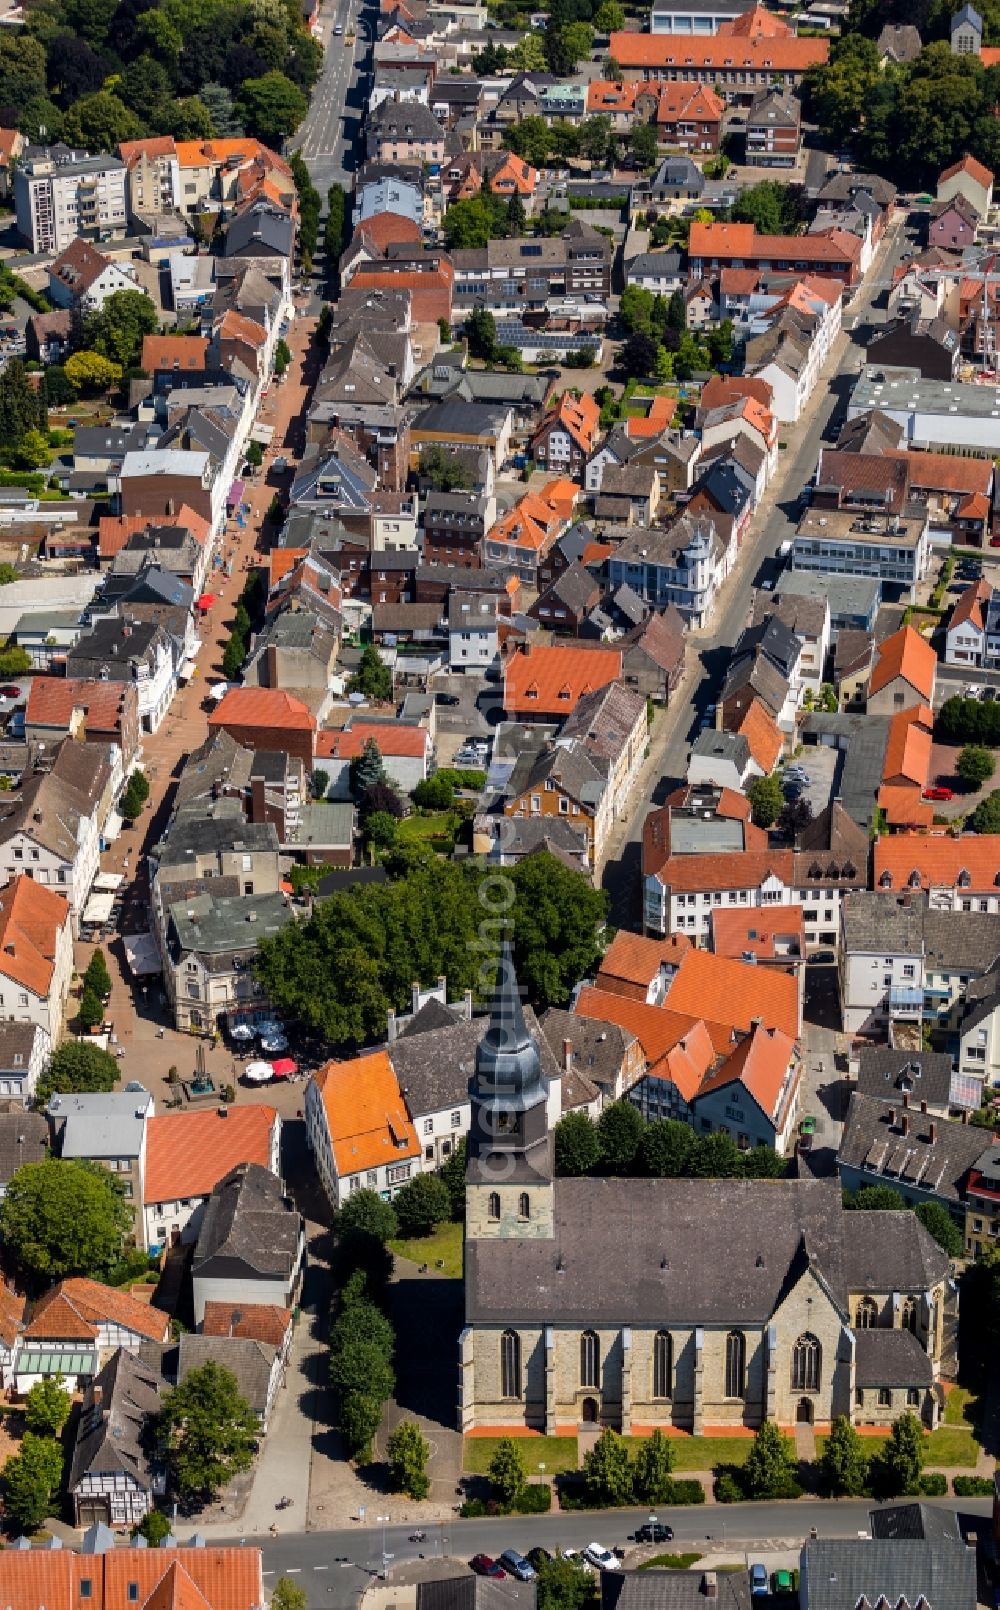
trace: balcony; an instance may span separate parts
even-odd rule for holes
[[[893,986],[889,991],[889,1003],[892,1014],[902,1019],[919,1019],[923,1011],[923,988]]]

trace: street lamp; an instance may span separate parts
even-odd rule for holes
[[[390,1557],[386,1549],[386,1526],[390,1519],[388,1515],[379,1515],[376,1520],[381,1524],[382,1530],[382,1577],[385,1581],[387,1574],[387,1565]]]

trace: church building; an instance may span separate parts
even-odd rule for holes
[[[670,1426],[699,1434],[771,1420],[786,1426],[801,1420],[821,1427],[844,1415],[858,1425],[887,1425],[908,1410],[930,1428],[939,1420],[946,1303],[953,1302],[947,1258],[913,1213],[846,1211],[836,1179],[741,1180],[554,1177],[549,1095],[537,1045],[526,1027],[509,947],[504,948],[489,1028],[479,1044],[471,1094],[465,1246],[465,1324],[460,1341],[460,1428],[501,1433],[525,1427],[556,1435],[605,1424],[630,1435]]]

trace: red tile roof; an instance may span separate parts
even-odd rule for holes
[[[281,730],[315,731],[316,718],[302,701],[281,689],[237,687],[229,690],[209,718],[209,727],[225,727],[229,726],[269,728]]]
[[[355,241],[362,237],[381,253],[392,244],[418,244],[422,238],[420,228],[411,218],[391,212],[384,212],[364,220],[357,225],[354,234]]]
[[[337,1174],[341,1178],[421,1155],[421,1148],[387,1051],[376,1051],[346,1062],[330,1061],[314,1075],[314,1083],[322,1098]]]
[[[1000,877],[1000,835],[967,835],[957,839],[948,835],[914,834],[881,835],[875,842],[873,879],[875,889],[889,888],[899,891],[910,887],[926,889],[937,887],[955,889],[962,873],[969,873],[969,890],[994,893]],[[918,882],[911,885],[910,880],[915,873]],[[892,881],[883,884],[885,875]]]
[[[586,650],[560,645],[549,646],[529,645],[513,654],[506,664],[504,688],[504,707],[509,717],[532,712],[570,714],[583,694],[594,691],[620,679],[622,674],[622,652],[617,649],[598,649]]]
[[[238,1302],[208,1301],[205,1306],[201,1330],[205,1335],[244,1337],[266,1343],[280,1349],[283,1344],[293,1317],[291,1311],[278,1305]]]
[[[757,1026],[748,1033],[722,1065],[706,1076],[698,1094],[704,1095],[739,1081],[767,1117],[776,1122],[779,1117],[780,1098],[785,1087],[787,1074],[795,1053],[795,1039],[780,1030]]]
[[[710,914],[711,948],[715,954],[743,960],[749,952],[762,961],[781,959],[775,947],[779,938],[794,937],[798,942],[798,959],[793,955],[788,960],[805,960],[806,947],[803,908],[798,905],[745,909],[716,908]]]
[[[142,367],[149,373],[159,370],[201,371],[206,368],[207,354],[209,343],[207,338],[191,335],[167,336],[146,334],[143,338],[142,353]]]
[[[25,712],[27,726],[51,726],[67,731],[73,711],[82,708],[85,713],[85,725],[91,732],[113,732],[119,730],[125,702],[124,684],[96,679],[37,676],[32,679]]]
[[[937,657],[931,645],[911,627],[905,626],[883,641],[877,650],[876,660],[869,683],[869,696],[877,693],[900,677],[916,690],[928,705],[932,700],[936,673]]]
[[[926,786],[930,775],[932,743],[933,717],[931,710],[921,705],[898,712],[891,718],[883,767],[882,782],[888,785],[911,785],[919,790]]]
[[[672,1079],[684,1100],[690,1101],[696,1093],[719,1048],[714,1043],[704,1022],[696,1015],[684,1014],[647,1004],[591,986],[584,986],[573,1009],[577,1015],[598,1021],[611,1022],[631,1033],[639,1040],[650,1071]]]
[[[657,106],[656,121],[662,125],[673,125],[680,121],[716,123],[721,122],[725,107],[721,98],[709,86],[683,81],[666,84],[661,87]]]
[[[218,1109],[157,1115],[148,1121],[144,1202],[149,1204],[210,1195],[215,1185],[237,1164],[251,1161],[269,1170],[272,1156],[272,1134],[279,1115],[268,1105],[229,1106],[223,1115]]]
[[[804,72],[811,67],[825,64],[829,55],[829,39],[792,37],[740,39],[720,34],[703,38],[690,35],[648,34],[626,31],[611,34],[609,55],[626,71],[647,68],[717,71],[724,68],[766,70],[774,74]]]
[[[770,713],[760,699],[755,697],[748,708],[737,731],[746,738],[752,758],[767,776],[771,774],[784,746],[781,732]]]
[[[659,977],[661,965],[675,966],[692,943],[686,935],[678,934],[663,939],[641,936],[620,928],[602,959],[596,980],[598,988],[645,1002],[651,983]]]
[[[0,974],[41,999],[47,998],[52,982],[59,935],[70,917],[70,907],[63,897],[27,876],[19,875],[0,890]]]
[[[128,1293],[86,1278],[72,1278],[61,1281],[36,1303],[24,1334],[31,1339],[95,1338],[101,1325],[114,1324],[153,1341],[162,1342],[170,1337],[170,1320],[167,1314],[133,1297]]]
[[[768,1029],[778,1029],[795,1040],[799,1033],[798,990],[796,980],[789,974],[693,948],[682,959],[677,973],[668,990],[665,1004],[668,1010],[702,1017],[709,1026],[715,1023],[747,1034],[758,1017]]]
[[[570,391],[566,391],[554,408],[547,413],[535,434],[535,439],[552,426],[558,426],[565,430],[575,444],[586,454],[590,453],[596,441],[599,431],[600,410],[592,395],[585,392],[579,399]]]
[[[801,236],[759,235],[752,224],[695,221],[690,228],[689,253],[690,258],[727,259],[789,259],[819,263],[844,260],[855,263],[860,258],[861,244],[859,238],[836,228]],[[669,36],[638,36],[656,39]]]
[[[316,737],[315,754],[317,761],[323,758],[349,760],[361,755],[368,740],[373,738],[383,756],[397,756],[425,759],[429,749],[429,734],[426,728],[390,723],[368,723],[352,721],[350,729],[325,729],[318,732]]]
[[[4,1602],[12,1610],[78,1610],[83,1603],[93,1610],[145,1610],[167,1577],[176,1610],[225,1610],[258,1610],[264,1602],[261,1551],[254,1547],[209,1547],[201,1548],[155,1549],[116,1548],[102,1555],[82,1555],[70,1549],[6,1551],[2,1569]],[[189,1580],[198,1596],[194,1606],[177,1583],[178,1572]],[[162,1602],[156,1600],[156,1610],[163,1610]],[[84,1581],[90,1585],[84,1600]]]
[[[942,171],[938,178],[938,185],[961,173],[967,174],[982,186],[987,187],[992,185],[995,176],[990,170],[969,154],[965,154],[959,161]]]
[[[985,631],[984,605],[988,604],[992,594],[992,586],[984,577],[977,582],[971,585],[962,593],[952,613],[949,623],[949,629],[969,621],[981,631]]]

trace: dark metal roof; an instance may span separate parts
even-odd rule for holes
[[[803,1559],[803,1574],[808,1582],[809,1610],[854,1610],[863,1600],[873,1607],[883,1602],[891,1606],[916,1607],[921,1598],[930,1610],[972,1610],[976,1603],[976,1563],[974,1551],[948,1543],[911,1540],[821,1540],[806,1542]]]

